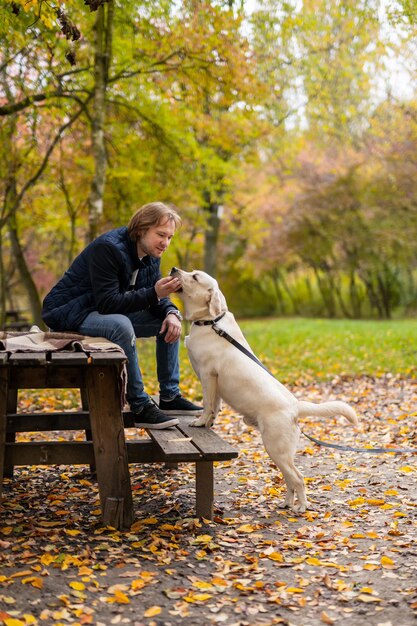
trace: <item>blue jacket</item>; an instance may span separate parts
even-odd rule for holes
[[[47,295],[43,301],[42,319],[53,331],[77,331],[80,325],[90,312],[95,311],[104,314],[118,313],[127,314],[137,311],[147,309],[160,320],[164,319],[169,310],[177,310],[169,298],[164,298],[159,301],[153,285],[161,276],[159,259],[147,256],[140,260],[137,255],[136,244],[130,238],[126,227],[121,227],[103,234],[88,245],[75,259],[63,276]],[[134,271],[138,270],[135,283],[130,285]]]

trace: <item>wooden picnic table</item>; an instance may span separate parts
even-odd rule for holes
[[[192,428],[189,417],[180,417],[178,427],[162,430],[149,430],[147,438],[126,441],[124,429],[134,426],[132,414],[122,412],[123,370],[125,355],[119,351],[94,352],[90,353],[67,351],[47,352],[16,352],[11,354],[0,350],[0,495],[4,476],[12,477],[14,466],[33,465],[88,464],[96,469],[103,523],[122,530],[130,528],[134,518],[129,463],[169,463],[194,462],[196,469],[196,515],[213,519],[214,487],[214,462],[227,460],[238,456],[236,450],[210,429]],[[79,388],[83,402],[82,410],[74,411],[21,413],[17,411],[19,390],[43,388]],[[42,438],[35,441],[22,441],[15,437],[20,432],[66,431],[83,430],[86,436],[85,441],[54,441]]]
[[[103,519],[104,523],[120,528],[129,528],[134,516],[123,421],[121,409],[122,381],[121,374],[126,358],[120,351],[111,352],[93,352],[89,355],[83,352],[60,351],[54,352],[0,352],[0,476],[2,484],[4,471],[11,476],[14,465],[94,464],[96,471]],[[17,414],[18,390],[42,388],[79,388],[88,400],[88,407],[81,425],[79,413],[50,414],[46,413]],[[88,434],[91,430],[91,442],[50,441],[16,442],[16,433],[21,431],[64,430],[66,425],[72,430],[78,427],[84,427]]]

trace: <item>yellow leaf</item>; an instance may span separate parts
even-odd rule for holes
[[[306,511],[305,516],[305,518],[309,521],[314,521],[314,519],[318,516],[318,512],[312,511]]]
[[[297,593],[303,593],[304,590],[301,588],[292,587],[288,587],[285,591],[288,593],[296,594]]]
[[[399,467],[399,471],[406,473],[410,473],[415,471],[415,469],[413,467],[409,466],[404,466],[400,468]]]
[[[323,612],[320,615],[320,619],[323,623],[332,625],[333,623],[334,625],[334,620],[328,616],[326,612],[325,611],[321,611]]]
[[[83,583],[75,581],[73,581],[69,583],[69,586],[73,589],[80,591],[81,591],[85,590],[85,586]]]
[[[382,499],[374,498],[370,498],[366,500],[367,503],[373,506],[379,506],[384,504],[386,500]]]
[[[347,502],[351,506],[356,506],[362,504],[364,504],[366,500],[362,497],[359,497],[355,499]]]
[[[239,532],[246,533],[250,533],[254,532],[259,529],[259,527],[255,525],[247,524],[245,524],[236,529],[238,533]]]
[[[30,584],[34,587],[40,589],[42,589],[43,585],[43,580],[38,577],[32,576],[21,580],[22,584]]]
[[[144,616],[145,617],[153,617],[160,614],[162,610],[160,606],[154,605],[145,611]]]
[[[126,594],[119,590],[116,590],[114,593],[114,602],[125,604],[130,603],[130,600]]]
[[[375,538],[375,539],[379,537],[378,533],[377,533],[374,531],[370,531],[366,533],[366,536],[369,538]]]
[[[267,557],[271,560],[278,562],[284,562],[284,558],[282,554],[278,552],[275,551],[270,554],[267,555]]]
[[[394,561],[390,558],[386,556],[382,556],[380,560],[382,566],[386,568],[391,568],[396,565],[395,564]]]
[[[40,562],[44,565],[50,565],[55,560],[53,556],[49,553],[47,553],[41,556]]]
[[[77,530],[64,529],[66,530],[64,530],[65,534],[66,534],[70,536],[75,536],[81,534],[81,531]]]
[[[30,570],[22,570],[24,571],[16,572],[13,574],[11,574],[10,578],[23,577],[32,576],[33,574],[34,573]]]
[[[140,579],[136,579],[131,582],[131,588],[133,591],[137,591],[145,587],[146,584],[144,580]]]
[[[197,582],[193,582],[193,586],[198,588],[201,589],[212,589],[213,585],[210,583],[203,581],[195,581]]]
[[[193,597],[194,601],[200,602],[204,602],[208,600],[213,597],[213,595],[208,593],[195,593],[197,594],[193,594]]]
[[[358,600],[365,603],[370,603],[375,602],[377,603],[382,601],[381,599],[371,595],[365,594],[359,594],[357,597]]]
[[[212,580],[212,584],[216,586],[227,587],[228,584],[227,581],[219,577],[213,577]]]
[[[7,626],[25,626],[25,622],[22,621],[18,619],[12,618],[7,618],[4,620],[4,624]]]

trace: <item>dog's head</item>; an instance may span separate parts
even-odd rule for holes
[[[175,267],[171,270],[170,275],[179,278],[181,285],[181,289],[178,293],[184,304],[186,318],[192,321],[203,319],[212,319],[216,317],[227,310],[227,306],[226,301],[215,279],[203,271],[197,270],[190,272],[186,272]]]

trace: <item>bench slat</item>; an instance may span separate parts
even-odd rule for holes
[[[52,365],[58,365],[56,366],[65,365],[73,365],[75,366],[80,365],[84,365],[88,363],[88,356],[83,352],[50,352],[50,361]]]
[[[9,360],[10,365],[19,366],[44,365],[46,364],[46,352],[33,352],[29,353],[23,352],[10,353]]]
[[[147,431],[150,436],[159,446],[163,452],[167,461],[182,461],[197,460],[201,458],[201,454],[197,448],[193,445],[188,436],[186,436],[176,428],[168,428],[170,429],[157,430],[147,429]]]
[[[90,442],[19,442],[17,443],[5,443],[5,465],[10,464],[14,466],[29,465],[52,465],[95,464],[93,444]]]
[[[26,432],[72,430],[84,430],[90,428],[89,411],[67,412],[39,413],[8,413],[7,420],[6,432]]]
[[[91,362],[95,365],[109,365],[121,363],[125,362],[127,360],[125,355],[118,351],[113,352],[91,352],[89,357]]]
[[[179,417],[179,425],[177,426],[185,436],[192,438],[192,442],[201,452],[206,460],[226,460],[238,457],[238,451],[232,447],[229,443],[225,441],[211,429],[203,427],[194,427],[190,425],[194,418]]]

